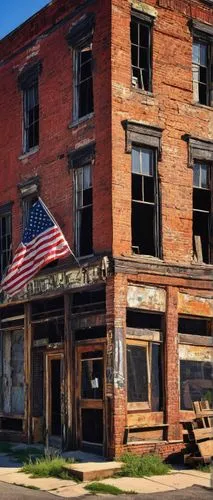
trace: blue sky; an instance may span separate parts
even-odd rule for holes
[[[7,34],[13,30],[36,12],[49,3],[50,0],[0,0],[0,39],[7,35]]]

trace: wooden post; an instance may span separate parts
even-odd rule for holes
[[[31,358],[32,337],[31,314],[31,304],[27,302],[24,306],[25,315],[24,324],[24,361],[25,383],[25,429],[27,436],[28,443],[31,443],[32,439],[32,429],[31,406]]]
[[[64,355],[64,386],[65,390],[64,407],[64,413],[65,411],[64,419],[66,431],[66,435],[64,443],[65,448],[70,448],[73,443],[73,431],[72,427],[73,419],[73,403],[72,399],[73,375],[73,342],[72,337],[70,316],[71,302],[71,298],[69,294],[65,294],[64,297]]]

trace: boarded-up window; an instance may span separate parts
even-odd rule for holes
[[[192,402],[195,401],[208,400],[211,406],[213,406],[213,363],[207,361],[185,360],[180,360],[180,385],[181,407],[182,410],[192,410]]]
[[[1,337],[1,379],[2,383],[0,388],[1,394],[1,412],[8,414],[13,414],[22,415],[24,412],[24,335],[22,330],[16,330],[18,331],[2,332]]]

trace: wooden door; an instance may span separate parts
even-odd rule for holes
[[[77,436],[78,446],[82,449],[103,454],[104,436],[104,371],[105,373],[104,367],[105,363],[104,358],[104,348],[103,343],[91,346],[78,346],[76,359],[77,363],[77,395]]]
[[[46,430],[48,438],[54,437],[60,439],[62,438],[63,426],[63,397],[64,393],[63,358],[63,353],[57,353],[53,354],[48,353],[46,360],[46,372],[47,376],[46,385],[46,424],[47,428]]]

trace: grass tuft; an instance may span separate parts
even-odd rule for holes
[[[142,456],[138,456],[130,453],[125,453],[120,457],[120,461],[124,463],[121,470],[118,474],[119,476],[138,477],[167,474],[172,468],[167,464],[165,464],[159,456],[154,454],[147,454]]]
[[[43,451],[37,448],[33,447],[30,447],[26,448],[21,448],[13,449],[10,453],[11,457],[15,459],[17,461],[21,463],[23,463],[31,461],[31,462],[37,460],[35,459],[43,457]]]
[[[99,482],[94,482],[85,486],[84,488],[89,491],[93,493],[102,493],[114,495],[127,494],[132,494],[136,492],[131,491],[126,491],[121,489],[117,487],[112,485]]]
[[[203,472],[210,473],[212,469],[210,464],[199,464],[196,468],[196,470]]]
[[[45,477],[54,477],[64,479],[73,479],[66,472],[63,468],[66,464],[75,462],[71,459],[67,460],[61,457],[50,458],[46,457],[41,457],[43,458],[38,458],[34,461],[30,461],[24,464],[24,465],[20,471],[30,474],[32,478]]]

